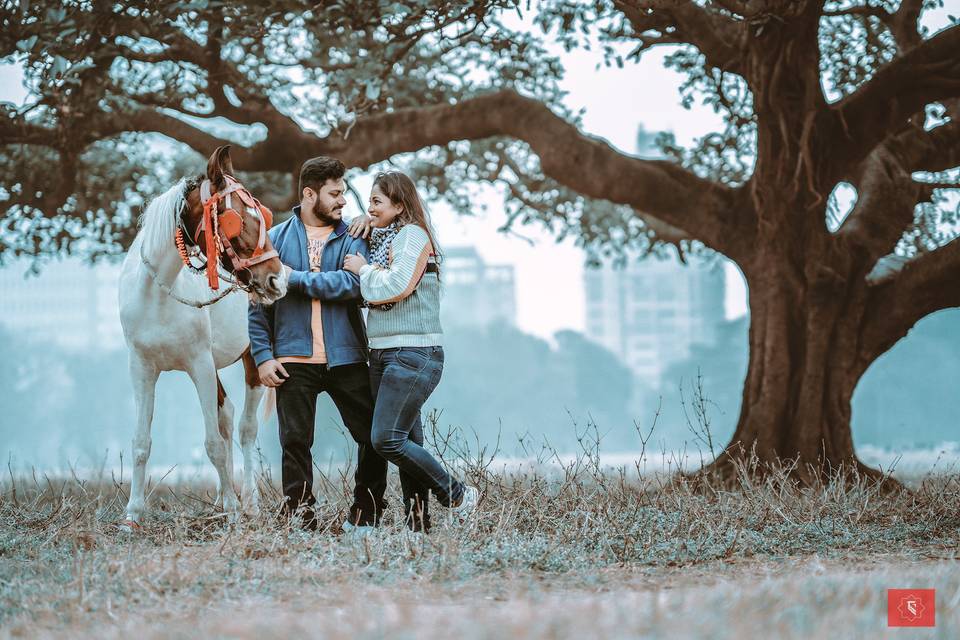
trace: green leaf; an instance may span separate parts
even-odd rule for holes
[[[48,23],[53,24],[58,24],[62,22],[66,17],[66,12],[63,8],[51,9],[53,8],[47,10],[46,18]]]
[[[366,85],[366,89],[365,94],[368,100],[372,101],[376,101],[379,97],[381,92],[381,87],[379,83],[375,82],[371,82]]]
[[[59,55],[55,57],[51,71],[53,75],[57,76],[63,74],[69,67],[69,61]]]
[[[20,50],[26,52],[31,51],[35,45],[38,39],[38,36],[34,35],[30,37],[19,41],[18,41],[16,46]]]

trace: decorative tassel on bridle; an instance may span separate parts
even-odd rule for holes
[[[217,269],[221,248],[218,242],[217,226],[219,217],[216,213],[218,201],[216,193],[203,203],[203,216],[201,224],[204,234],[207,263],[207,277],[210,288],[216,291],[219,287]]]

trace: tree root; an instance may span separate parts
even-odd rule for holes
[[[714,460],[697,471],[678,474],[672,481],[677,484],[681,483],[697,491],[713,492],[717,490],[740,491],[751,491],[761,484],[790,484],[799,489],[824,489],[841,483],[848,489],[859,486],[876,489],[883,497],[911,491],[904,484],[890,475],[865,464],[854,456],[851,460],[836,464],[821,461],[803,462],[798,458],[761,458],[752,449],[748,455],[739,446],[735,449],[728,447]]]

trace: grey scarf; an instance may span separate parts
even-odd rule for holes
[[[399,227],[394,223],[382,229],[376,228],[371,229],[371,233],[369,244],[370,263],[386,269],[389,265],[389,257],[390,247],[393,240],[399,231]]]

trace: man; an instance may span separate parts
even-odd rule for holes
[[[299,183],[300,204],[289,219],[270,230],[270,238],[288,273],[288,294],[269,307],[254,305],[249,310],[249,332],[252,352],[262,383],[277,389],[277,408],[282,456],[282,479],[285,514],[300,513],[304,526],[314,531],[318,524],[314,513],[312,445],[314,438],[317,395],[327,391],[359,448],[353,501],[346,526],[377,526],[383,511],[387,464],[372,448],[370,438],[373,409],[367,362],[367,342],[363,320],[358,304],[361,300],[359,277],[342,269],[346,254],[369,255],[365,240],[350,235],[341,215],[345,202],[344,166],[339,160],[322,156],[305,161],[301,169]]]

